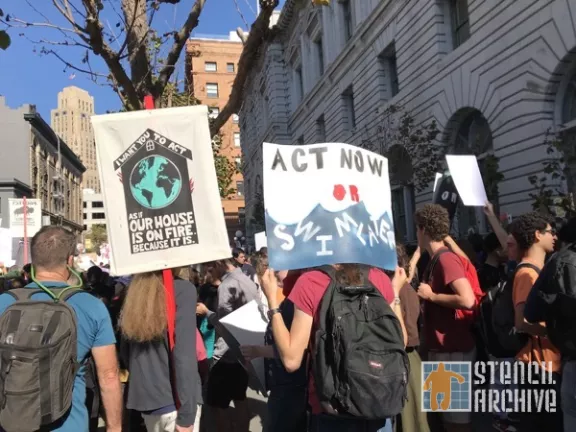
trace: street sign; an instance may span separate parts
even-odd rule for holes
[[[41,200],[37,199],[27,199],[9,198],[9,217],[10,223],[9,227],[13,237],[20,238],[25,238],[25,224],[26,226],[26,237],[32,237],[42,228],[42,221]],[[25,219],[26,214],[26,224],[24,223]]]

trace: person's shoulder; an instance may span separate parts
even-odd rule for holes
[[[374,268],[370,268],[368,275],[369,280],[378,287],[378,285],[389,285],[391,282],[389,277],[382,269],[376,268],[372,267]]]
[[[0,314],[4,312],[5,309],[16,301],[14,297],[10,294],[7,292],[3,292],[5,293],[0,294]]]
[[[74,309],[77,313],[80,312],[87,316],[92,317],[99,318],[103,313],[108,313],[105,304],[98,298],[92,294],[86,291],[81,290],[75,293],[65,302]]]
[[[197,297],[197,291],[195,285],[191,282],[186,280],[178,279],[174,280],[174,290],[176,298],[188,299],[186,298],[192,299]]]

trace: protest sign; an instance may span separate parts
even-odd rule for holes
[[[433,203],[438,204],[445,208],[449,214],[450,220],[453,220],[458,206],[459,196],[452,177],[448,171],[443,174],[437,174],[435,187],[433,197]]]
[[[227,315],[219,321],[220,325],[224,326],[224,330],[215,325],[217,334],[222,337],[239,361],[245,366],[252,377],[257,379],[256,388],[265,393],[265,375],[264,358],[253,359],[250,363],[246,363],[238,347],[245,345],[255,345],[259,346],[264,345],[264,336],[267,328],[268,322],[263,312],[256,301],[253,300],[243,306]]]
[[[465,206],[485,206],[488,200],[482,178],[479,168],[476,156],[472,155],[446,155],[446,159],[448,167],[456,188],[462,201]]]
[[[9,226],[13,237],[20,238],[24,238],[24,214],[26,214],[26,233],[27,237],[32,237],[42,228],[42,217],[41,200],[37,199],[31,199],[9,198],[9,220],[10,224]]]
[[[263,152],[264,197],[267,238],[270,266],[276,269],[288,270],[340,263],[359,263],[392,270],[397,264],[387,159],[380,155],[348,144],[335,143],[292,146],[264,143]]]
[[[0,263],[2,263],[6,266],[13,261],[12,255],[13,249],[13,239],[12,234],[10,230],[6,228],[0,228]]]
[[[260,251],[261,248],[266,247],[267,247],[267,239],[266,232],[264,231],[262,232],[257,233],[254,235],[255,241],[255,247],[256,251]]]
[[[109,243],[114,252],[110,257],[111,272],[116,275],[131,274],[170,268],[231,257],[223,213],[221,207],[208,124],[208,115],[206,106],[186,107],[93,116],[92,120],[95,136],[99,170],[102,181]]]

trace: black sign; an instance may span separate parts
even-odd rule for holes
[[[447,170],[438,181],[434,192],[433,201],[434,204],[438,204],[447,209],[451,221],[453,220],[458,206],[459,196],[452,177]]]
[[[123,154],[114,161],[114,167],[120,174],[122,180],[126,205],[131,250],[133,254],[181,247],[199,243],[191,193],[191,182],[188,170],[188,160],[192,160],[192,151],[151,130],[147,129]]]

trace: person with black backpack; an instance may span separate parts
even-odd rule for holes
[[[0,429],[9,432],[57,431],[66,432],[88,432],[88,412],[85,405],[86,389],[85,375],[87,359],[92,356],[104,406],[107,432],[121,432],[122,397],[114,335],[108,312],[103,303],[89,293],[81,289],[80,278],[72,268],[76,246],[75,236],[68,230],[55,226],[44,226],[31,240],[32,269],[30,277],[34,281],[23,288],[0,294],[0,359],[2,366],[0,377]]]
[[[548,336],[550,340],[561,353],[563,362],[560,398],[563,416],[564,432],[576,431],[576,316],[575,312],[576,308],[576,218],[572,218],[559,232],[558,236],[563,246],[546,264],[535,283],[528,297],[524,310],[524,319],[530,323],[535,323],[545,322]]]
[[[406,401],[409,363],[405,348],[407,336],[400,305],[399,293],[407,279],[405,271],[397,267],[393,281],[380,269],[354,264],[317,267],[300,276],[287,299],[295,305],[294,317],[289,331],[278,308],[277,282],[273,269],[268,269],[260,279],[270,307],[268,313],[279,358],[288,372],[297,371],[302,364],[305,352],[309,348],[310,365],[309,378],[310,432],[361,430],[367,432],[392,432],[392,419],[401,412]]]

